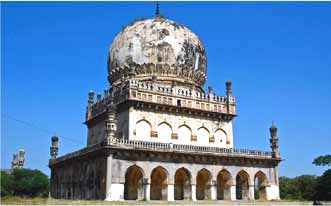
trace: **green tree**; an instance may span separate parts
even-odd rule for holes
[[[279,180],[280,186],[280,195],[281,199],[304,200],[312,200],[313,198],[314,190],[314,186],[316,183],[317,177],[313,175],[303,175],[294,178],[282,177],[281,176]]]
[[[0,189],[1,193],[1,196],[11,195],[12,193],[12,187],[13,181],[12,177],[9,173],[5,171],[1,171],[0,173],[1,177],[1,185]]]
[[[12,187],[14,196],[15,195],[20,196],[37,197],[35,196],[47,197],[48,195],[49,184],[49,180],[47,176],[40,171],[39,170],[21,169],[14,169],[12,173],[13,182]]]
[[[331,166],[331,155],[323,155],[325,156],[320,156],[316,158],[313,160],[313,164],[317,165],[318,166]]]
[[[331,201],[331,169],[327,169],[323,174],[323,175],[318,178],[315,188],[314,199],[317,200]]]

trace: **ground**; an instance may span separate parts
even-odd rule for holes
[[[199,201],[195,202],[189,201],[177,201],[173,202],[159,201],[148,201],[150,202],[142,201],[130,201],[114,202],[98,201],[76,200],[61,200],[45,198],[30,198],[8,197],[3,197],[1,200],[1,205],[7,204],[10,205],[14,204],[23,205],[29,204],[48,205],[312,205],[312,202],[308,201],[283,201],[285,200],[279,201]],[[322,203],[325,205],[331,205],[331,201],[326,203]]]

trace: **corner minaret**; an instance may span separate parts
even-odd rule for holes
[[[277,132],[277,128],[274,123],[274,122],[273,120],[272,125],[269,129],[270,131],[270,146],[272,150],[272,157],[275,158],[280,158],[280,154],[278,148],[278,141]]]
[[[59,138],[55,135],[53,136],[52,136],[51,140],[51,144],[50,151],[51,159],[56,159],[56,158],[58,154],[58,140]]]

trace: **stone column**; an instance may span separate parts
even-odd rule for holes
[[[230,190],[230,199],[232,200],[236,200],[236,185],[231,185]]]
[[[210,187],[211,193],[211,200],[216,200],[217,199],[217,195],[216,182],[217,181],[213,180],[211,182],[211,189]]]
[[[145,178],[144,181],[145,194],[143,195],[145,196],[144,199],[144,200],[149,201],[150,201],[150,182],[148,178]]]
[[[249,189],[248,193],[249,191],[248,195],[248,199],[250,200],[254,200],[254,185],[249,185]]]
[[[167,187],[168,191],[168,195],[167,193],[168,201],[174,201],[174,184],[168,184],[168,189]]]
[[[112,175],[111,171],[112,167],[112,154],[109,154],[107,158],[106,175],[106,199],[104,199],[108,201],[111,200],[111,191]]]
[[[196,201],[197,200],[196,197],[196,185],[195,184],[191,184],[191,195],[192,201]]]

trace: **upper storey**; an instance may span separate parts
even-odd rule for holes
[[[143,19],[135,20],[122,30],[115,38],[109,51],[108,68],[108,80],[114,87],[129,78],[139,79],[141,81],[148,80],[152,77],[157,76],[158,81],[171,84],[175,82],[189,87],[194,86],[201,89],[206,79],[206,53],[203,45],[196,34],[184,26],[173,21],[157,16],[155,18],[149,19]]]

